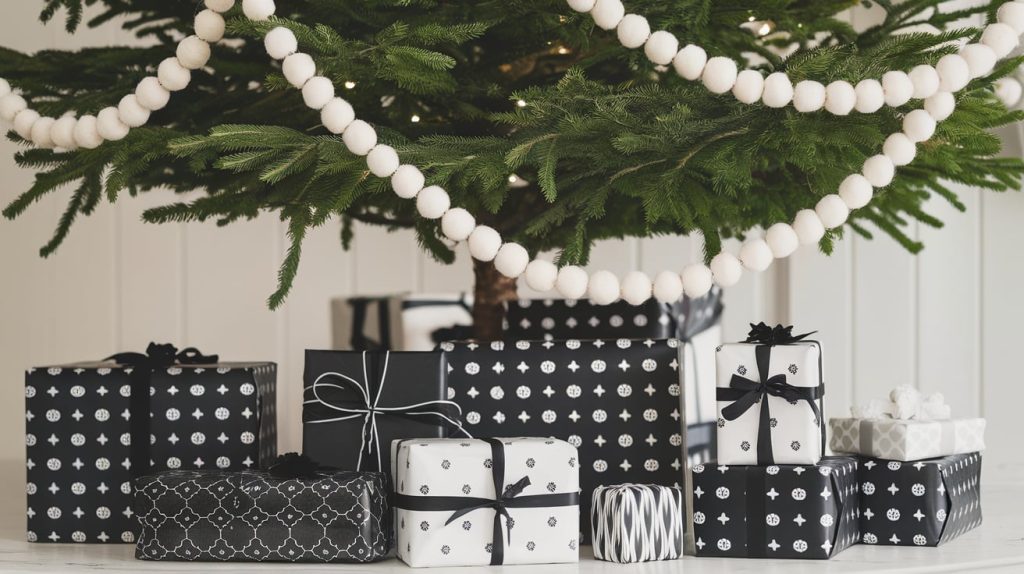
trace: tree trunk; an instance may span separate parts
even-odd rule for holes
[[[474,300],[472,313],[474,326],[474,337],[481,341],[495,341],[501,339],[503,330],[504,304],[517,298],[516,285],[516,280],[508,278],[499,273],[492,263],[474,260]]]

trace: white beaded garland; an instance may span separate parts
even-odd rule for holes
[[[487,262],[492,261],[495,257],[502,244],[502,240],[500,234],[491,227],[483,225],[478,225],[469,236],[468,243],[469,249],[472,257],[482,262]]]
[[[1003,104],[1009,108],[1016,106],[1021,101],[1023,87],[1018,80],[1011,78],[1001,78],[994,82],[993,86],[995,95]]]
[[[986,75],[994,69],[997,59],[995,52],[989,47],[983,44],[976,43],[966,45],[961,49],[960,54],[967,63],[971,78],[978,78]]]
[[[500,247],[494,259],[494,265],[498,272],[509,278],[516,278],[524,273],[530,261],[529,255],[526,249],[522,246],[513,242],[509,242]]]
[[[763,92],[764,80],[760,72],[748,69],[739,72],[732,90],[734,97],[739,101],[746,104],[752,104],[760,100]]]
[[[956,100],[952,93],[948,92],[939,92],[926,100],[925,99],[924,108],[936,121],[945,121],[955,110]]]
[[[550,261],[539,259],[535,259],[528,264],[524,275],[527,286],[532,289],[541,292],[547,292],[554,289],[558,275],[558,269],[556,265]]]
[[[645,54],[652,63],[659,65],[667,65],[671,64],[679,51],[679,42],[675,35],[666,31],[663,30],[652,33],[645,43],[644,48]]]
[[[773,108],[781,108],[786,106],[791,102],[794,95],[794,89],[790,80],[786,74],[782,72],[776,72],[769,75],[765,80],[762,101],[766,106]]]
[[[630,304],[636,306],[640,305],[651,298],[653,288],[651,279],[647,274],[640,271],[631,271],[623,279],[621,283],[621,298]]]
[[[459,242],[467,240],[476,227],[476,222],[474,216],[465,209],[456,207],[449,210],[442,216],[441,227],[442,231],[447,238],[453,241]]]
[[[164,59],[158,67],[157,76],[158,80],[163,87],[169,91],[179,91],[184,89],[189,85],[191,77],[190,70],[181,65],[177,58],[172,57]]]
[[[845,223],[849,215],[849,208],[839,195],[835,194],[830,194],[821,198],[815,207],[815,212],[824,228],[831,229],[839,227]]]
[[[335,96],[335,88],[333,82],[327,78],[322,76],[314,76],[305,83],[302,89],[302,94],[305,105],[310,108],[316,110],[322,110]]]
[[[204,4],[209,9],[221,13],[229,11],[235,5],[235,0],[205,0]]]
[[[590,11],[590,14],[597,26],[605,30],[610,30],[615,29],[625,16],[625,9],[621,0],[597,0],[594,6]]]
[[[134,94],[130,94],[123,97],[120,101],[118,106],[119,118],[123,123],[131,128],[141,127],[147,123],[150,116],[150,111],[142,106]]]
[[[598,305],[608,305],[618,300],[620,295],[620,284],[617,276],[609,271],[603,270],[596,272],[590,276],[587,291],[588,297],[591,303]]]
[[[300,52],[289,55],[285,58],[282,65],[282,71],[287,81],[296,88],[302,88],[308,80],[316,74],[316,64],[310,55]]]
[[[697,298],[702,297],[708,293],[714,284],[714,279],[713,274],[710,268],[702,263],[695,263],[686,266],[681,271],[680,276],[685,294],[691,298]]]
[[[825,234],[826,230],[821,220],[815,211],[810,209],[804,209],[797,212],[792,225],[802,245],[808,245],[817,244]]]
[[[755,238],[747,241],[740,248],[739,258],[745,268],[752,271],[758,272],[766,270],[771,264],[774,259],[774,255],[764,238]]]
[[[196,36],[190,36],[183,39],[177,46],[176,55],[181,66],[191,70],[195,70],[201,68],[206,65],[211,56],[211,49],[208,43]]]
[[[948,54],[939,59],[935,67],[939,77],[939,90],[946,92],[956,92],[966,87],[971,78],[970,69],[967,62],[962,56],[955,54]]]
[[[997,11],[997,21],[1009,26],[1019,35],[1024,33],[1024,3],[1013,1],[1001,5]]]
[[[242,5],[242,9],[245,16],[251,20],[258,21],[266,20],[275,13],[276,9],[274,0],[243,0]]]
[[[917,143],[925,141],[932,137],[936,128],[936,121],[925,109],[918,109],[912,111],[905,116],[903,122],[903,131],[911,141]]]
[[[10,93],[0,98],[0,119],[8,123],[12,122],[17,114],[28,107],[25,99],[18,94]]]
[[[690,44],[680,50],[673,60],[673,66],[678,75],[686,79],[692,81],[699,79],[702,75],[708,60],[706,51],[702,48],[696,45]]]
[[[792,226],[786,223],[780,222],[771,226],[766,232],[765,239],[776,259],[786,258],[796,251],[800,244],[798,236]]]
[[[367,155],[367,165],[370,171],[376,176],[382,178],[386,178],[392,176],[398,168],[400,164],[399,156],[394,148],[390,146],[382,144],[377,144]]]
[[[569,7],[576,11],[582,13],[586,13],[593,9],[596,2],[596,0],[568,0]]]
[[[656,300],[663,303],[674,303],[679,300],[683,293],[683,286],[680,276],[676,273],[669,271],[662,271],[656,276],[654,280],[652,293]]]
[[[168,104],[170,97],[170,92],[162,86],[156,77],[151,76],[143,79],[138,85],[135,94],[137,102],[144,108],[151,111],[156,111],[162,109]]]
[[[793,104],[795,109],[800,112],[805,113],[815,112],[820,110],[824,107],[826,99],[826,89],[824,85],[819,82],[811,80],[804,80],[796,84],[794,89]]]
[[[715,281],[718,285],[724,288],[730,287],[736,284],[742,276],[743,272],[743,266],[739,259],[734,255],[728,252],[724,251],[712,258],[710,265]]]
[[[616,27],[617,36],[621,44],[626,48],[633,49],[643,46],[651,35],[651,28],[646,18],[642,16],[634,14],[628,14],[623,17]]]
[[[49,117],[40,117],[33,125],[30,134],[30,139],[38,148],[54,148],[54,143],[51,134],[51,129],[55,123],[56,119]]]
[[[425,184],[425,177],[422,173],[415,165],[404,164],[399,166],[391,178],[391,184],[393,189],[398,196],[405,199],[410,199],[415,197],[423,188]]]
[[[108,107],[97,113],[97,130],[99,134],[104,140],[111,141],[119,141],[123,139],[128,135],[130,128],[120,120],[117,107]]]
[[[292,54],[296,53],[298,49],[298,42],[296,37],[290,29],[283,27],[277,27],[268,32],[264,39],[264,46],[268,54],[274,59],[279,60],[283,60]]]
[[[200,12],[196,15],[194,22],[194,27],[196,36],[208,43],[215,43],[223,39],[226,27],[224,18],[218,12],[208,9]]]
[[[869,203],[873,195],[873,189],[871,184],[862,174],[851,174],[840,185],[838,194],[843,201],[850,210],[862,208]]]
[[[350,152],[359,156],[365,156],[377,143],[377,134],[374,128],[364,121],[358,119],[351,122],[342,135],[343,141]]]
[[[1004,23],[994,23],[987,26],[982,33],[981,43],[992,49],[997,58],[1001,59],[1009,55],[1019,45],[1019,35],[1012,27]]]
[[[866,160],[862,168],[862,173],[872,186],[876,188],[885,187],[891,183],[895,175],[895,166],[893,161],[887,156],[883,154],[879,154],[871,157]]]
[[[0,98],[1,98],[11,93],[11,87],[8,81],[0,77]]]
[[[899,107],[904,105],[913,97],[914,91],[914,85],[907,73],[900,71],[889,71],[884,74],[882,78],[882,84],[885,97],[885,103],[892,107]]]
[[[848,82],[839,80],[831,83],[826,87],[826,98],[825,109],[834,115],[841,116],[848,115],[854,108],[856,104],[856,94],[854,86]]]
[[[929,97],[938,91],[940,84],[940,79],[938,73],[935,68],[929,65],[917,65],[908,74],[913,85],[913,92],[912,97],[915,99],[924,99]]]
[[[321,122],[329,131],[335,134],[342,134],[346,129],[355,119],[355,113],[353,108],[346,100],[336,97],[326,104],[321,111]]]
[[[416,199],[416,206],[419,213],[423,218],[432,220],[441,218],[450,207],[450,198],[447,192],[442,188],[438,186],[429,186],[420,191]]]
[[[877,80],[871,79],[866,79],[859,82],[855,88],[856,98],[856,104],[855,109],[860,113],[866,113],[868,114],[877,112],[886,102],[884,89],[882,83]]]
[[[717,94],[724,94],[733,88],[737,78],[738,72],[736,63],[730,58],[718,56],[709,59],[704,67],[701,77],[704,85],[710,92]]]
[[[77,144],[74,137],[74,130],[77,123],[77,118],[72,115],[67,115],[57,119],[51,129],[51,137],[56,147],[68,150],[72,150],[77,148]]]
[[[571,265],[560,268],[556,281],[556,289],[565,299],[576,300],[583,298],[587,293],[589,278],[585,270],[578,266]]]
[[[98,130],[98,126],[97,117],[90,115],[84,115],[78,119],[74,131],[74,137],[78,146],[85,149],[94,149],[98,147],[103,143],[103,139]]]
[[[912,162],[916,155],[916,145],[904,133],[898,132],[890,135],[885,141],[883,147],[883,152],[892,162],[896,166],[905,166]]]

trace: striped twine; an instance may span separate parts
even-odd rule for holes
[[[682,558],[683,550],[683,512],[682,491],[677,488],[655,485],[624,484],[598,487],[593,491],[591,515],[593,552],[596,559],[620,563],[628,563]]]

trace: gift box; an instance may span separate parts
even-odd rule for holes
[[[578,562],[579,506],[579,456],[575,447],[561,440],[534,438],[490,439],[422,439],[396,441],[392,444],[396,493],[394,498],[398,557],[411,566],[470,566]]]
[[[461,434],[461,410],[457,404],[449,400],[443,356],[440,352],[344,351],[322,351],[308,350],[305,355],[303,418],[303,453],[322,464],[345,470],[363,470],[385,472],[390,478],[389,445],[396,438],[445,437],[450,433]]]
[[[380,297],[362,297],[332,300],[332,313],[334,347],[340,349],[363,350],[432,351],[441,341],[465,339],[472,337],[472,297],[465,294],[405,294]]]
[[[620,563],[629,563],[682,558],[683,553],[684,535],[684,515],[683,492],[680,488],[653,485],[626,484],[613,486],[602,486],[595,489],[592,496],[591,516],[593,553],[596,559]]]
[[[179,353],[171,345],[150,345],[147,354],[123,353],[105,361],[29,369],[26,375],[26,412],[28,540],[42,542],[135,542],[136,523],[131,508],[131,479],[155,470],[208,468],[235,470],[258,467],[276,457],[275,392],[276,366],[272,363],[217,363],[217,356],[204,357],[191,348]]]
[[[443,343],[452,397],[462,407],[467,430],[475,436],[547,436],[565,440],[579,449],[583,465],[580,478],[583,491],[583,541],[589,541],[590,492],[599,485],[633,482],[677,486],[682,482],[686,445],[679,362],[681,346],[677,340],[618,340],[521,341],[513,343]]]
[[[827,559],[859,541],[858,520],[857,463],[853,457],[824,457],[815,465],[728,466],[716,463],[693,466],[692,521],[697,556],[769,558]]]
[[[718,421],[717,456],[718,463],[732,465],[815,464],[823,456],[825,435],[823,413],[822,352],[819,343],[806,339],[807,335],[793,336],[790,327],[769,327],[763,324],[753,326],[747,342],[721,345],[717,354],[717,395],[719,416]]]
[[[222,471],[165,471],[135,481],[134,508],[141,526],[136,551],[136,559],[170,561],[236,561],[337,562],[360,563],[381,560],[387,556],[390,536],[386,486],[384,474],[352,471],[318,471],[302,476],[283,476],[264,471],[224,472]]]
[[[982,521],[980,494],[981,453],[954,455],[911,463],[862,457],[857,476],[860,487],[860,528],[864,544],[915,546],[938,546],[980,525]]]

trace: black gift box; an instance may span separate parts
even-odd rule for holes
[[[863,543],[868,544],[916,546],[938,546],[980,525],[982,521],[980,498],[981,453],[969,453],[924,460],[912,463],[861,457],[858,478],[860,485],[860,527]]]
[[[448,380],[454,401],[462,407],[467,430],[475,436],[529,436],[563,438],[579,449],[581,464],[580,484],[582,489],[581,528],[588,541],[591,492],[596,486],[631,482],[677,486],[683,483],[684,453],[683,414],[679,368],[680,343],[676,340],[644,341],[621,339],[586,341],[520,341],[513,343],[442,343],[449,369]]]
[[[32,369],[26,373],[26,421],[28,517],[28,540],[42,542],[134,542],[136,524],[131,509],[131,479],[152,470],[206,468],[230,470],[257,468],[276,456],[275,392],[276,366],[272,363],[227,363],[200,365],[149,366],[96,362]]]
[[[859,540],[858,524],[857,461],[851,457],[825,457],[816,465],[729,466],[715,464],[695,465],[692,470],[693,493],[692,520],[697,556],[775,558],[828,559]]]
[[[134,505],[141,527],[135,557],[143,560],[204,561],[370,562],[386,558],[390,535],[385,479],[382,474],[346,471],[320,472],[302,478],[281,478],[264,471],[228,472],[206,471],[170,471],[136,479]]]
[[[305,357],[303,417],[303,453],[321,464],[345,470],[363,470],[384,472],[390,478],[390,445],[395,439],[416,438],[443,438],[449,433],[460,436],[458,407],[449,400],[442,354],[438,352],[418,352],[366,351],[360,352],[307,350]]]

